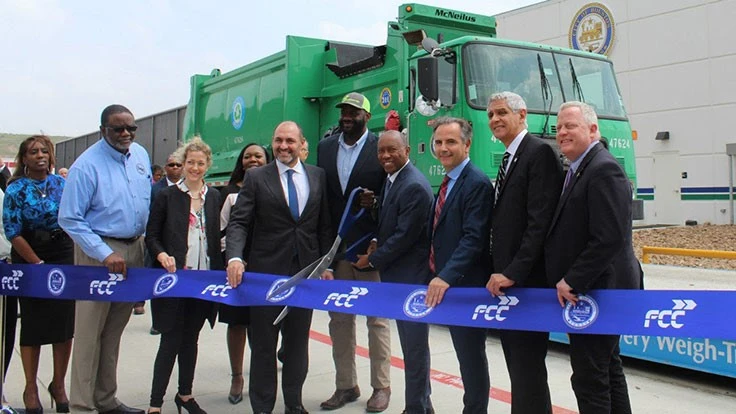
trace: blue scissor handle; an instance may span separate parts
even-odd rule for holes
[[[364,189],[360,187],[355,187],[351,192],[349,197],[347,201],[346,207],[343,213],[337,234],[341,237],[344,238],[347,232],[352,226],[365,212],[365,208],[361,208],[356,214],[351,214],[350,211],[356,196],[364,191]]]

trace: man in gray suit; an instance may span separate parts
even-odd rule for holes
[[[301,128],[294,122],[284,121],[274,130],[272,145],[276,161],[260,168],[254,168],[247,171],[227,228],[228,283],[234,288],[240,284],[246,264],[249,271],[282,275],[293,275],[325,254],[332,244],[330,221],[327,200],[325,172],[319,167],[303,164],[298,157],[305,140]],[[283,308],[276,306],[251,307],[251,364],[249,384],[249,394],[252,408],[254,413],[271,413],[274,408],[277,390],[276,348],[279,330],[283,336],[284,351],[282,377],[282,387],[287,414],[307,413],[302,404],[302,389],[308,370],[308,344],[312,313],[311,309],[294,308],[277,327],[272,324]],[[326,272],[324,278],[331,278],[331,272]]]

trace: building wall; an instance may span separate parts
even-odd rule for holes
[[[731,222],[731,204],[728,199],[729,161],[726,151],[726,143],[736,143],[736,133],[731,125],[736,113],[736,0],[600,0],[610,10],[614,21],[615,39],[608,56],[613,62],[632,127],[639,135],[635,142],[639,197],[645,199],[645,224],[681,224],[688,219],[721,224]],[[496,16],[499,37],[569,47],[568,35],[572,21],[579,9],[593,2],[581,0],[550,0]],[[669,131],[668,141],[654,140],[659,131]],[[679,190],[679,196],[673,199],[665,193]],[[666,183],[680,187],[669,191]]]

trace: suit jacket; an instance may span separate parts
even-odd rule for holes
[[[585,293],[592,289],[639,289],[642,274],[641,268],[634,254],[632,243],[632,191],[629,181],[620,165],[602,145],[596,144],[587,154],[562,195],[555,212],[545,244],[545,256],[548,282],[553,287],[562,277],[578,293]]]
[[[378,196],[384,187],[386,174],[379,162],[377,156],[377,145],[378,139],[375,134],[369,131],[362,149],[353,167],[345,192],[341,189],[337,167],[337,158],[340,134],[333,135],[319,142],[317,153],[317,165],[325,170],[326,175],[329,204],[334,239],[349,196],[352,190],[357,187],[365,188],[374,191]],[[377,232],[377,223],[371,215],[366,214],[355,223],[344,239],[346,245],[350,245],[366,234]]]
[[[160,191],[168,187],[168,182],[165,176],[163,178],[151,186],[151,202],[152,204]]]
[[[515,286],[538,287],[546,287],[547,283],[544,271],[544,243],[561,191],[563,180],[561,164],[553,149],[539,138],[526,134],[508,165],[504,182],[497,195],[492,215],[492,236],[491,253],[494,273],[501,273],[515,281]]]
[[[147,225],[145,241],[153,261],[154,267],[162,268],[156,257],[164,251],[175,259],[177,269],[183,268],[186,263],[186,256],[188,249],[188,240],[190,205],[190,196],[182,191],[176,186],[168,186],[159,192],[151,208]],[[220,251],[220,216],[219,212],[220,196],[219,192],[210,188],[206,193],[204,206],[207,246],[207,254],[210,259],[210,270],[221,270],[225,268]],[[183,306],[183,300],[178,298],[159,298],[152,300],[152,305],[154,324],[157,329],[165,331],[175,326],[179,306]],[[215,321],[217,308],[213,302],[202,301],[198,306],[207,317],[212,325]]]
[[[484,287],[488,280],[491,268],[489,249],[489,240],[491,219],[490,214],[493,205],[494,195],[493,187],[487,176],[469,161],[459,176],[444,204],[436,228],[432,232],[436,199],[431,210],[428,225],[434,250],[436,275],[452,286],[463,286]]]
[[[227,230],[227,242],[226,251],[228,260],[234,257],[241,257],[243,251],[247,251],[246,263],[248,271],[284,275],[293,275],[296,266],[298,270],[307,266],[326,253],[331,246],[333,240],[328,208],[325,173],[321,168],[304,164],[310,186],[308,199],[303,211],[297,221],[292,217],[281,183],[276,163],[272,162],[264,167],[247,169],[242,187],[232,211]],[[252,244],[245,250],[247,240],[252,240]],[[252,239],[247,238],[252,234]]]
[[[383,194],[379,202],[379,218],[377,250],[369,256],[370,263],[378,269],[383,282],[415,284],[427,284],[430,276],[428,261],[429,249],[429,240],[427,230],[428,219],[433,201],[432,189],[427,179],[410,162],[400,172],[395,179],[388,194]]]

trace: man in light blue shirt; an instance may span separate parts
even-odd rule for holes
[[[71,166],[60,205],[59,224],[75,241],[75,265],[107,266],[109,272],[124,275],[128,267],[142,267],[144,258],[143,234],[147,223],[151,193],[150,159],[145,149],[134,141],[137,128],[133,114],[123,105],[110,105],[102,111],[100,131],[103,138],[88,148]],[[143,410],[128,407],[116,398],[117,387],[116,374],[121,335],[130,317],[133,303],[97,301],[76,301],[75,338],[72,359],[70,403],[75,412],[98,411],[102,413],[144,413]]]

